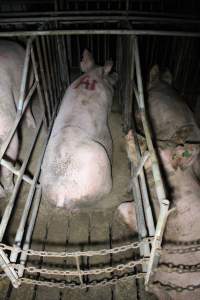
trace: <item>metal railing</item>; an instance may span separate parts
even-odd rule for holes
[[[15,184],[14,190],[6,206],[0,225],[0,265],[11,281],[14,287],[18,287],[23,282],[42,285],[41,281],[24,277],[24,272],[41,273],[53,275],[75,275],[79,277],[81,287],[88,287],[83,284],[82,276],[86,275],[80,267],[79,258],[83,256],[104,255],[126,251],[131,248],[139,248],[141,257],[138,261],[131,261],[128,263],[101,269],[92,270],[88,270],[89,274],[111,273],[116,270],[121,271],[127,269],[133,268],[137,265],[142,266],[142,273],[134,274],[130,275],[136,278],[145,277],[145,283],[148,285],[151,273],[156,266],[158,255],[158,249],[161,247],[162,237],[168,213],[169,202],[166,198],[162,179],[155,151],[152,142],[148,122],[146,116],[143,92],[137,36],[129,36],[129,56],[131,59],[129,65],[129,72],[127,72],[129,79],[126,89],[124,105],[126,129],[130,129],[132,114],[131,106],[132,108],[133,95],[135,95],[141,113],[144,132],[148,149],[143,157],[137,138],[136,132],[134,132],[134,141],[136,148],[136,164],[131,160],[132,189],[135,202],[139,237],[139,242],[133,243],[110,249],[104,249],[97,251],[89,251],[77,253],[67,253],[36,251],[30,249],[30,244],[39,208],[41,196],[41,188],[38,182],[42,161],[60,101],[65,90],[69,82],[69,72],[67,54],[65,44],[65,40],[61,35],[55,38],[48,36],[33,36],[28,39],[22,78],[19,101],[15,122],[11,131],[7,139],[1,147],[0,156],[0,164],[10,170],[17,178]],[[25,111],[31,100],[36,90],[42,112],[30,145],[19,171],[7,162],[5,158],[6,151],[24,115]],[[74,257],[76,262],[76,271],[45,270],[41,268],[26,267],[27,256],[35,256],[66,257],[70,255]],[[2,243],[22,182],[28,183],[30,187],[15,236],[14,245],[10,246]],[[151,159],[152,169],[156,190],[160,206],[160,212],[156,227],[154,224],[150,202],[144,172],[144,164],[147,159]],[[43,147],[37,162],[36,169],[32,178],[26,174],[27,166],[38,139],[39,134],[42,127],[46,129],[47,133],[43,142]],[[32,87],[28,90],[28,75],[31,71],[35,79]],[[50,286],[56,286],[56,284],[48,283],[45,280],[43,285]],[[29,223],[26,231],[24,228],[29,217]],[[57,284],[58,287],[68,287],[64,284]],[[113,285],[117,280],[113,280],[111,282]],[[121,68],[119,61],[118,68]],[[120,54],[116,56],[120,59]],[[124,275],[124,278],[130,278]],[[134,84],[134,77],[136,81]]]

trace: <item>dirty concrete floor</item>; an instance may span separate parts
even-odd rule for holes
[[[113,112],[110,117],[110,124],[113,140],[114,147],[113,160],[113,189],[111,194],[101,201],[93,210],[85,211],[80,213],[67,215],[65,211],[51,206],[41,200],[38,216],[32,238],[31,248],[39,250],[59,251],[91,250],[113,247],[117,245],[125,244],[136,239],[118,215],[116,208],[122,202],[132,199],[132,195],[127,192],[129,181],[129,171],[128,162],[125,151],[121,122],[121,115],[117,112]],[[37,300],[41,299],[46,300],[82,300],[86,299],[105,300],[146,299],[155,299],[155,297],[145,292],[141,280],[128,279],[127,281],[119,282],[116,285],[96,288],[90,288],[86,290],[75,290],[52,288],[22,284],[20,288],[14,289],[6,278],[0,281],[0,299],[25,300]],[[81,268],[86,269],[89,267],[99,267],[113,265],[116,263],[122,263],[128,260],[135,258],[137,254],[132,251],[129,251],[124,254],[117,254],[110,256],[93,257],[81,260]],[[12,243],[27,194],[28,188],[28,184],[24,184],[19,195],[12,220],[8,228],[7,239],[7,243]],[[70,259],[59,259],[45,258],[39,261],[34,261],[33,258],[28,260],[28,265],[33,263],[40,267],[54,264],[67,268],[67,266],[75,266],[75,262]],[[38,143],[33,155],[29,169],[33,175],[38,155],[41,150],[41,145],[45,133],[41,132]],[[31,131],[25,131],[23,134],[24,139],[28,139],[32,136]],[[5,203],[1,202],[0,210],[2,213]],[[25,151],[26,145],[21,150],[21,158]],[[83,279],[86,280],[93,280],[95,276]],[[97,280],[106,277],[99,274]],[[71,280],[75,278],[65,278],[65,280]],[[46,275],[47,280],[49,275]]]

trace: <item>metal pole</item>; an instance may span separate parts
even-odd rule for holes
[[[28,31],[16,31],[4,32],[0,32],[0,37],[31,36],[38,36],[59,35],[83,35],[87,34],[92,35],[103,35],[107,34],[112,35],[146,35],[167,36],[175,36],[196,37],[200,37],[200,32],[178,31],[155,30],[131,29],[86,29],[82,30],[74,29],[63,29],[59,30],[46,30],[36,31],[32,30]]]
[[[15,236],[15,246],[20,247],[24,233],[25,227],[30,209],[32,202],[33,196],[35,191],[36,185],[37,182],[35,178],[36,178],[37,172],[32,181],[30,190],[26,201],[19,225]],[[34,146],[38,136],[40,130],[42,125],[43,120],[41,119],[39,122],[35,137],[30,148],[32,150]],[[17,260],[18,252],[16,252],[13,250],[11,254],[10,259],[11,262],[15,262]]]
[[[29,91],[29,92],[25,100],[24,101],[24,105],[23,110],[21,114],[17,116],[16,117],[13,127],[7,138],[2,145],[0,151],[0,162],[9,145],[16,131],[17,127],[21,120],[25,111],[26,111],[27,106],[28,106],[32,96],[35,91],[37,87],[38,83],[36,80],[35,82]]]
[[[23,176],[29,160],[30,158],[30,156],[34,147],[35,143],[40,127],[38,127],[35,135],[33,139],[33,142],[30,148],[27,152],[23,163],[19,171],[19,175],[16,181],[14,189],[12,194],[9,200],[0,223],[0,241],[2,241],[5,231],[11,215],[14,205],[15,200],[20,187]]]
[[[38,212],[39,207],[41,198],[41,187],[39,187],[36,192],[35,201],[34,199],[34,204],[31,216],[30,221],[26,234],[25,241],[23,246],[23,250],[27,250],[30,248],[30,244],[33,231],[36,219]],[[20,267],[18,270],[18,276],[21,277],[23,276],[24,271],[24,267],[26,263],[27,258],[27,254],[24,252],[22,252],[20,258]]]

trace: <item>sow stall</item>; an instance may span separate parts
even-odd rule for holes
[[[0,264],[3,271],[1,277],[7,276],[14,287],[18,288],[23,283],[42,286],[75,289],[86,289],[117,284],[120,281],[134,280],[143,278],[147,289],[151,280],[151,276],[158,263],[163,233],[169,211],[169,205],[156,153],[151,139],[150,128],[146,115],[141,68],[141,58],[138,40],[142,42],[143,34],[166,35],[176,35],[183,36],[188,34],[183,32],[151,31],[147,32],[129,29],[56,29],[58,20],[54,18],[54,28],[46,23],[33,32],[17,31],[0,32],[0,37],[17,38],[18,42],[26,37],[26,53],[20,90],[20,96],[15,123],[12,130],[0,151],[0,164],[12,171],[15,177],[15,187],[7,202],[1,202],[0,245]],[[88,48],[93,49],[98,62],[102,63],[112,55],[115,60],[116,69],[120,78],[114,101],[113,110],[122,115],[123,135],[136,126],[133,116],[133,101],[140,111],[147,149],[143,156],[135,129],[134,140],[136,152],[136,158],[130,160],[130,172],[126,160],[123,161],[128,171],[132,195],[128,197],[135,200],[138,234],[137,238],[129,235],[125,242],[117,237],[118,243],[113,242],[112,220],[109,224],[108,239],[98,245],[97,241],[93,242],[91,236],[91,212],[87,221],[89,225],[87,242],[81,242],[81,232],[75,242],[66,237],[68,233],[69,227],[73,228],[80,216],[75,216],[70,226],[64,212],[59,213],[51,207],[47,208],[42,202],[42,192],[39,180],[41,164],[52,128],[63,94],[73,78],[79,75],[77,70],[78,62],[85,43]],[[44,217],[39,208],[43,205],[43,212],[47,209],[55,219],[62,215],[60,220],[66,223],[63,231],[64,224],[60,222],[63,239],[63,251],[55,251],[60,248],[56,244],[56,228],[50,230],[55,234],[52,239],[55,243],[48,248],[48,228],[52,226],[50,218],[45,226],[41,221]],[[16,130],[22,131],[23,143],[20,160],[20,167],[11,165],[6,159],[6,152]],[[157,199],[150,199],[144,165],[147,159],[151,160],[152,172]],[[36,121],[36,128],[32,131],[25,128],[23,121],[24,111],[31,104]],[[152,211],[152,201],[159,201],[160,209],[159,216],[156,221]],[[34,235],[36,228],[42,234],[42,238],[35,242]],[[98,230],[103,230],[103,217],[101,215]],[[113,201],[115,209],[123,200],[123,194],[121,200]],[[30,88],[30,74],[33,74],[34,80]],[[115,256],[123,257],[123,260],[114,260]],[[126,252],[132,251],[125,260]],[[78,225],[83,226],[85,218]],[[105,205],[104,210],[110,210]],[[198,33],[191,33],[195,37]],[[113,217],[113,211],[110,207],[112,213],[111,221]],[[106,17],[103,22],[105,27]]]

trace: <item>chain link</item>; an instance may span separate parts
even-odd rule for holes
[[[57,270],[42,268],[37,268],[33,266],[27,267],[23,267],[23,269],[30,273],[36,273],[52,275],[71,276],[77,276],[82,275],[80,276],[89,275],[98,275],[103,273],[107,273],[107,274],[111,273],[115,271],[122,271],[129,268],[134,268],[136,265],[143,264],[143,263],[148,261],[147,257],[142,259],[134,261],[129,261],[128,263],[124,264],[120,264],[116,266],[112,267],[102,268],[87,270],[73,271],[67,270],[65,271],[61,270]],[[15,268],[15,269],[19,269],[22,268],[22,265],[18,264],[11,264],[9,265]]]
[[[188,285],[184,287],[175,285],[173,284],[165,283],[158,281],[156,281],[149,285],[150,288],[154,288],[155,286],[159,286],[159,287],[168,291],[172,291],[173,290],[180,293],[180,292],[187,291],[192,291],[196,290],[200,288],[200,284],[196,285]]]
[[[115,284],[119,281],[125,281],[129,279],[135,279],[144,278],[144,277],[146,273],[140,273],[136,274],[130,273],[126,273],[120,276],[116,276],[116,275],[111,278],[104,278],[104,279],[100,281],[94,280],[86,284],[87,283],[81,284],[79,284],[75,282],[56,282],[52,280],[51,281],[43,280],[37,280],[29,278],[24,277],[20,279],[19,278],[19,283],[23,283],[32,285],[36,285],[50,287],[64,288],[75,289],[84,289],[89,288],[106,286]]]
[[[185,265],[181,264],[179,265],[175,265],[171,263],[161,263],[163,264],[159,264],[159,266],[153,271],[161,271],[171,273],[171,272],[184,273],[189,273],[200,272],[200,264],[192,265]]]
[[[135,242],[125,245],[120,246],[110,249],[104,249],[93,251],[95,250],[86,251],[66,252],[60,252],[38,251],[31,249],[24,250],[16,246],[9,246],[5,244],[1,243],[0,244],[0,249],[4,250],[15,251],[18,253],[22,253],[28,255],[38,256],[43,257],[57,257],[61,258],[70,257],[78,257],[85,256],[89,257],[94,256],[100,256],[114,254],[127,251],[128,250],[139,248],[143,243],[150,243],[152,242],[152,238],[146,238],[139,242]]]
[[[174,254],[180,254],[191,253],[200,251],[200,245],[196,245],[195,247],[195,245],[191,247],[181,248],[165,248],[161,250],[161,253]]]

